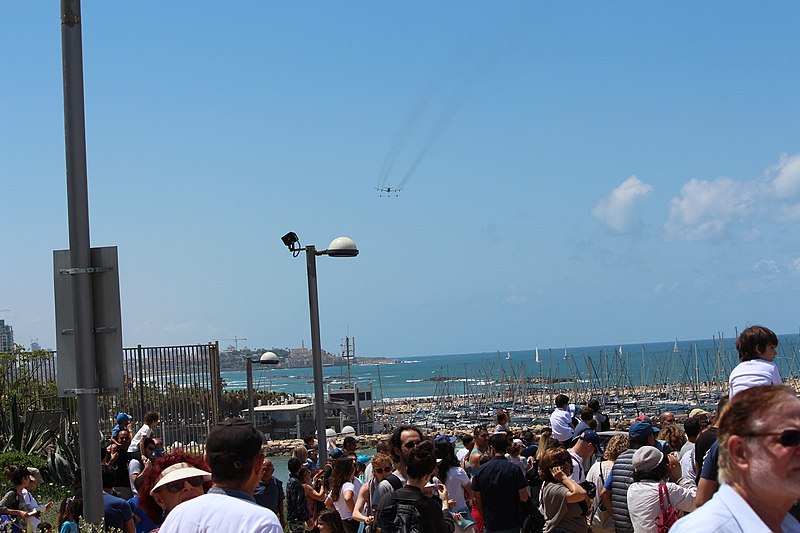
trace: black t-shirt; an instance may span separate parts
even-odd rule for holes
[[[483,515],[487,529],[492,530],[502,530],[515,528],[521,526],[523,517],[519,495],[519,490],[529,485],[521,469],[516,465],[509,462],[505,457],[496,456],[481,466],[473,476],[471,486],[473,490],[479,492],[483,506]]]
[[[695,454],[696,472],[697,474],[696,481],[699,481],[699,477],[702,469],[703,460],[706,454],[718,437],[718,427],[711,426],[702,432],[698,437],[695,443]]]

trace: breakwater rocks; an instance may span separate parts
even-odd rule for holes
[[[286,456],[291,455],[295,447],[305,444],[301,439],[287,439],[285,440],[270,440],[264,447],[266,456]],[[357,445],[357,450],[368,449],[374,449],[378,441],[383,440],[389,440],[390,434],[372,434],[370,435],[356,435]],[[342,437],[336,437],[337,445],[341,445]]]

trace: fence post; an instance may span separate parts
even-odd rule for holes
[[[212,421],[214,425],[219,422],[221,418],[222,396],[222,388],[220,371],[219,348],[219,341],[213,343],[209,343],[209,372],[211,376],[211,382],[212,406],[213,416]]]
[[[143,375],[143,359],[142,346],[140,343],[137,347],[137,356],[138,376],[139,398],[139,407],[140,411],[139,414],[140,420],[144,420],[143,419],[145,412],[144,380]]]

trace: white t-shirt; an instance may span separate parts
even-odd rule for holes
[[[44,506],[39,506],[38,503],[31,493],[27,489],[23,489],[22,494],[24,502],[26,503],[31,510],[36,510],[43,511],[45,510]],[[40,522],[40,519],[33,516],[27,518],[28,524],[33,525],[33,531],[36,531],[36,528]]]
[[[336,501],[333,502],[334,507],[339,514],[342,520],[346,520],[352,518],[352,511],[350,511],[345,500],[345,493],[348,491],[352,491],[353,495],[352,496],[354,502],[356,500],[362,484],[358,478],[354,478],[353,482],[347,482],[343,484],[340,490],[339,497]],[[328,497],[332,497],[331,493],[328,493]]]
[[[129,482],[131,489],[135,495],[138,495],[138,492],[135,488],[134,484],[133,475],[137,475],[141,473],[143,466],[141,462],[137,459],[131,459],[128,465]]]
[[[467,508],[464,492],[464,488],[470,486],[470,480],[463,468],[455,466],[449,468],[447,475],[447,479],[445,483],[449,498],[456,501],[456,505],[452,508],[453,512]]]
[[[555,440],[562,442],[573,439],[574,430],[570,425],[572,420],[572,416],[566,409],[556,408],[551,415],[550,419],[552,431],[552,435]]]
[[[659,499],[659,483],[655,481],[640,481],[632,484],[629,488],[627,494],[628,508],[635,533],[659,533],[655,521],[661,511]],[[676,510],[690,512],[695,510],[696,487],[693,480],[680,478],[677,483],[667,482],[666,486],[671,504]]]
[[[682,474],[682,476],[691,479],[696,479],[695,450],[696,449],[692,448],[680,458],[680,462]]]
[[[141,440],[145,437],[152,437],[153,431],[149,425],[143,424],[141,428],[137,432],[132,439],[127,452],[134,452],[136,451]]]
[[[571,449],[567,450],[571,456],[573,469],[570,478],[574,481],[579,484],[586,480],[586,472],[584,468],[584,462],[583,458],[578,455]]]
[[[729,398],[732,399],[737,393],[752,387],[762,385],[779,385],[783,383],[776,363],[760,359],[755,359],[747,361],[741,362],[734,368],[729,377],[729,383],[730,387]]]
[[[610,476],[613,465],[613,461],[602,460],[604,461],[598,461],[593,464],[587,473],[586,480],[595,484],[597,490],[595,495],[594,502],[595,506],[599,505],[600,501],[600,493],[603,487],[605,480]]]
[[[274,512],[253,502],[221,494],[206,494],[182,503],[170,512],[160,529],[160,533],[281,533],[283,530],[277,517]]]

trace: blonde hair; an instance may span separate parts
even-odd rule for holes
[[[625,451],[629,448],[629,439],[627,435],[621,434],[620,435],[616,435],[610,439],[606,445],[604,456],[604,460],[614,461]]]

